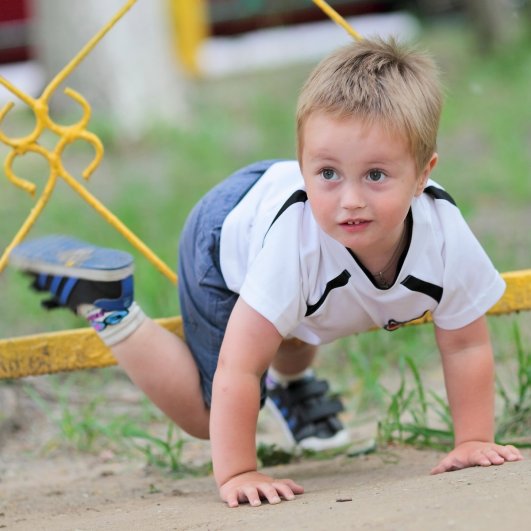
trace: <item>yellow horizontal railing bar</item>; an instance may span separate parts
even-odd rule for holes
[[[66,371],[105,367],[117,364],[110,351],[99,339],[95,332],[89,328],[74,330],[50,333],[0,340],[0,379],[17,378]],[[508,286],[505,294],[495,306],[489,311],[489,315],[497,315],[531,310],[531,269],[502,274]],[[183,336],[181,316],[156,320],[162,326],[181,337]],[[410,324],[422,324],[430,321],[431,317],[427,316]]]
[[[58,372],[105,367],[115,365],[116,361],[111,352],[102,342],[91,328],[82,328],[73,330],[32,335],[0,340],[0,379],[17,378],[28,376],[35,376]],[[161,325],[172,332],[182,337],[182,321],[180,316],[155,320]]]

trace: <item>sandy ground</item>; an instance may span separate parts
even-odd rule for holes
[[[291,477],[305,487],[305,493],[293,501],[271,506],[266,503],[257,509],[244,505],[230,510],[220,500],[212,477],[189,477],[178,480],[163,468],[147,466],[144,456],[127,456],[107,448],[90,453],[67,451],[63,445],[50,446],[50,441],[57,440],[57,426],[30,400],[19,382],[0,386],[0,529],[36,531],[149,530],[324,530],[333,529],[408,530],[430,531],[445,530],[497,531],[504,528],[512,531],[531,530],[531,450],[524,450],[526,460],[497,467],[476,468],[434,476],[428,473],[443,455],[436,452],[395,447],[379,449],[374,453],[353,457],[344,454],[324,460],[308,460],[267,469],[275,477]],[[131,413],[141,393],[128,382],[115,376],[107,392],[106,410],[120,402]],[[353,448],[365,447],[374,435],[376,419],[371,416],[365,421],[347,424],[355,441]],[[203,463],[209,460],[210,443],[191,440],[184,445],[183,464]],[[265,409],[260,418],[258,436],[262,442],[281,444],[284,437]],[[31,379],[32,385],[52,407],[50,380],[46,377]],[[88,397],[71,389],[69,400],[82,402]]]
[[[177,479],[161,468],[147,468],[143,456],[135,458],[105,448],[92,453],[69,452],[57,440],[57,422],[52,422],[24,391],[21,381],[0,384],[0,529],[29,531],[158,530],[343,530],[436,531],[441,530],[460,531],[531,530],[531,450],[523,450],[526,460],[497,467],[476,468],[433,476],[428,473],[443,455],[436,452],[406,448],[384,448],[368,455],[353,457],[343,455],[325,460],[308,460],[268,470],[275,477],[290,477],[305,487],[306,492],[292,501],[273,506],[227,508],[220,500],[212,477]],[[117,371],[113,373],[104,393],[99,387],[68,388],[68,403],[79,406],[100,392],[105,395],[105,411],[126,411],[130,417],[139,407],[141,393]],[[375,435],[377,417],[370,415],[365,420],[348,405],[344,417],[356,443],[362,446]],[[38,377],[27,381],[49,407],[59,407],[50,377]],[[203,463],[209,459],[209,444],[189,441],[181,461],[188,464]],[[258,435],[263,442],[278,443],[284,438],[261,413]],[[427,388],[440,390],[442,381],[439,370],[422,374]]]
[[[531,452],[526,453],[526,460],[497,467],[468,469],[431,477],[428,472],[440,456],[434,452],[395,447],[357,458],[343,456],[323,461],[312,461],[268,469],[277,476],[291,477],[305,486],[306,492],[293,501],[274,506],[227,508],[219,499],[211,477],[176,480],[158,470],[149,470],[138,464],[105,462],[98,456],[66,456],[50,459],[29,459],[3,464],[0,485],[0,528],[11,530],[214,530],[319,530],[330,529],[413,530],[529,530],[531,525]]]

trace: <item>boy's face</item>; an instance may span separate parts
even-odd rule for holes
[[[309,115],[302,132],[301,166],[312,211],[320,227],[329,235],[354,252],[365,265],[379,261],[378,256],[385,257],[395,249],[401,237],[405,219],[413,198],[421,194],[427,179],[437,160],[436,153],[422,172],[418,172],[405,138],[389,133],[377,123],[368,125],[356,117],[339,117],[320,112]]]

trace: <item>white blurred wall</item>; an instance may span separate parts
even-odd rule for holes
[[[143,130],[155,121],[162,120],[173,122],[186,119],[185,92],[186,88],[173,49],[172,28],[166,0],[138,0],[128,13],[118,22],[66,81],[64,85],[79,91],[91,104],[94,110],[106,113],[127,137],[133,138],[140,136]],[[34,23],[33,34],[37,58],[44,68],[46,84],[72,59],[83,46],[124,4],[126,0],[33,0],[34,12]],[[58,107],[66,105],[68,98],[62,96],[51,101]]]

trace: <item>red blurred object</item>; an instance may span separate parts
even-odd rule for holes
[[[328,19],[326,15],[310,0],[254,0],[250,2],[246,0],[208,0],[211,31],[213,35],[231,35],[268,27],[296,24]],[[344,16],[352,16],[370,13],[379,13],[389,11],[396,7],[397,0],[326,0],[330,5]]]
[[[5,63],[25,61],[31,58],[31,52],[29,32],[30,13],[29,6],[29,0],[0,0],[0,63]]]

